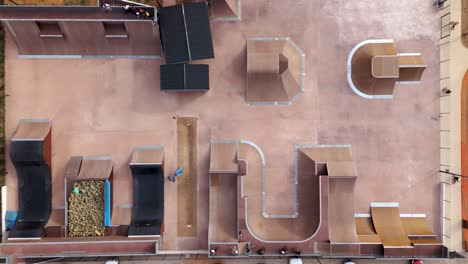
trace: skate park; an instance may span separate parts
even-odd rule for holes
[[[148,53],[162,58],[104,58],[82,59],[59,58],[28,59],[19,54],[13,38],[7,35],[6,52],[8,69],[6,134],[8,147],[22,118],[50,119],[52,128],[51,213],[44,230],[54,231],[66,226],[65,178],[81,169],[71,157],[106,156],[112,159],[112,173],[102,177],[110,182],[110,226],[106,235],[92,238],[95,248],[83,250],[97,255],[121,250],[120,254],[200,254],[215,258],[256,256],[263,247],[265,256],[281,256],[280,251],[285,245],[290,256],[300,251],[303,256],[420,257],[443,257],[439,176],[439,127],[430,117],[439,111],[438,96],[433,91],[437,87],[438,59],[431,55],[438,48],[429,40],[438,34],[435,29],[421,34],[426,38],[417,38],[405,31],[393,34],[399,26],[389,26],[383,34],[377,34],[377,28],[360,18],[355,18],[375,33],[345,32],[345,21],[323,22],[337,9],[341,14],[355,17],[365,12],[327,4],[318,9],[311,3],[303,3],[286,10],[268,1],[242,2],[242,11],[212,12],[232,15],[234,20],[213,18],[210,22],[215,57],[194,62],[209,65],[209,90],[184,92],[160,90],[165,54]],[[416,84],[392,84],[392,100],[369,100],[356,94],[348,82],[347,61],[354,47],[367,40],[392,38],[398,54],[419,53],[425,67]],[[158,190],[159,199],[146,201],[147,196],[135,196],[138,188],[133,160],[137,146],[161,146],[164,152],[148,162],[162,181],[145,191]],[[286,96],[265,92],[257,93],[268,97],[249,100],[250,66],[271,70],[261,84],[273,79],[280,87],[288,80],[295,84],[293,93],[285,92]],[[277,51],[250,54],[249,38],[286,39],[297,47],[291,56]],[[17,174],[12,162],[8,160],[7,207],[12,210],[19,208]],[[56,250],[51,247],[49,255],[68,254],[59,247],[72,247],[88,239],[43,236],[36,246],[49,241],[59,245]],[[158,214],[141,216],[144,220],[137,220],[138,199],[159,208]],[[345,151],[331,155],[313,152],[317,146],[347,146]],[[143,226],[159,229],[147,236],[129,236],[130,228]],[[272,21],[281,15],[308,17],[301,25],[288,21]],[[15,255],[15,242],[8,239],[0,250]],[[166,178],[180,167],[185,169],[173,184]],[[21,254],[38,254],[32,243]],[[391,232],[380,229],[380,225],[388,226],[384,219],[390,219]],[[110,241],[118,241],[119,247],[110,249]],[[397,8],[387,6],[390,12],[398,13]],[[251,56],[267,60],[250,61]],[[217,146],[216,142],[226,142],[227,146]],[[255,246],[247,255],[248,244]],[[103,77],[103,73],[113,73],[110,78]],[[216,255],[210,256],[210,249],[215,249]],[[231,254],[235,246],[239,255]]]
[[[367,226],[373,236],[357,226],[355,217],[363,214],[355,214],[354,203],[354,187],[358,177],[349,145],[296,145],[295,183],[296,182],[295,194],[298,211],[295,217],[291,217],[266,215],[262,201],[265,191],[262,187],[265,180],[265,159],[260,149],[253,142],[243,141],[217,141],[212,143],[210,155],[210,215],[209,246],[212,255],[261,255],[276,254],[282,248],[289,248],[303,256],[319,252],[324,255],[347,256],[365,255],[402,256],[442,256],[444,250],[442,244],[427,223],[425,214],[399,214],[399,203],[370,203],[371,214],[366,215],[372,223]],[[223,197],[217,192],[237,194],[237,199]],[[237,222],[232,222],[228,233],[226,223],[230,218],[238,218]],[[233,212],[237,205],[237,215]],[[227,206],[231,202],[233,206]]]

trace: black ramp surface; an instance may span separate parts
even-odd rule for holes
[[[160,70],[160,78],[161,90],[169,90],[180,91],[184,90],[191,91],[202,91],[209,90],[209,65],[201,64],[168,64],[166,65],[161,65]]]
[[[161,38],[166,61],[168,63],[176,63],[185,62],[190,60],[187,43],[185,27],[185,23],[184,19],[181,5],[175,5],[177,6],[172,6],[161,8],[159,12],[159,21],[161,34]]]
[[[214,54],[212,40],[211,30],[210,26],[208,5],[204,3],[191,3],[183,5],[185,15],[185,19],[187,27],[187,35],[188,33],[191,60],[198,60],[205,59],[214,58]]]
[[[133,177],[133,204],[131,224],[129,228],[129,236],[143,236],[160,235],[163,222],[164,206],[164,174],[162,165],[130,165]]]
[[[9,235],[10,238],[40,238],[44,227],[47,223],[51,212],[51,180],[50,169],[43,156],[44,141],[11,141],[10,155],[18,176],[18,217]]]
[[[187,64],[186,67],[185,74],[186,74],[185,78],[186,82],[186,90],[209,90],[209,65],[199,64]]]
[[[185,88],[185,81],[184,64],[168,64],[166,65],[161,65],[160,68],[160,84],[161,90],[184,90]]]

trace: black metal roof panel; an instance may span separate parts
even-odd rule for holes
[[[186,36],[185,22],[182,9],[182,5],[177,5],[161,8],[159,12],[160,17],[159,18],[161,34],[161,39],[165,55],[166,63],[178,63],[188,61],[190,60]]]
[[[165,65],[161,65],[160,68],[160,84],[161,90],[184,90],[185,86],[185,84],[184,77],[185,79],[184,70],[184,64],[169,64]]]
[[[186,85],[185,90],[209,90],[209,65],[203,64],[186,64],[185,67],[186,67],[185,72],[185,79]]]
[[[184,10],[190,49],[191,60],[198,60],[205,59],[214,58],[214,54],[213,47],[211,31],[209,17],[209,13],[207,4],[203,3],[191,3],[183,5]]]
[[[170,65],[161,65],[160,72],[161,90],[193,91],[204,90],[209,90],[209,65],[201,64],[176,64]]]
[[[214,58],[211,30],[210,26],[208,5],[203,2],[198,3],[192,3],[172,6],[161,8],[159,12],[160,18],[159,20],[161,33],[161,38],[167,64],[180,63],[195,60]]]

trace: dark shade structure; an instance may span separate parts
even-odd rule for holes
[[[130,166],[133,177],[133,204],[131,224],[128,232],[128,236],[155,236],[160,235],[163,222],[164,206],[164,173],[162,164],[131,164]]]
[[[19,185],[18,198],[19,196],[18,209],[18,217],[13,228],[9,234],[9,238],[41,238],[44,227],[47,223],[51,212],[51,176],[49,167],[43,155],[44,151],[44,142],[39,140],[22,140],[20,141],[12,141],[10,151],[11,159],[17,172]]]
[[[191,3],[172,6],[161,8],[159,12],[160,19],[159,19],[161,35],[161,39],[167,64],[178,63],[197,60],[214,58],[214,55],[209,17],[209,11],[206,3],[202,2],[200,3]]]
[[[209,65],[201,64],[170,64],[166,65],[161,65],[160,70],[160,78],[161,90],[172,91],[205,91],[209,90]]]

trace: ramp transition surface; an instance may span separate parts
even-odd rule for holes
[[[49,165],[50,163],[50,135],[51,125],[49,121],[41,120],[21,120],[17,131],[11,142],[10,149],[10,155],[18,176],[18,216],[13,228],[9,234],[9,239],[22,239],[41,238],[43,230],[48,221],[51,211],[51,173]]]
[[[303,90],[304,61],[305,53],[304,55],[289,37],[284,38],[249,38],[247,41],[247,88],[246,99],[248,103],[272,103],[276,104],[281,103],[290,104]]]
[[[399,210],[398,205],[392,203],[388,206],[375,203],[371,205],[372,221],[373,219],[374,226],[385,248],[386,247],[412,247],[411,243],[406,234],[400,218]]]
[[[161,235],[164,211],[164,184],[163,151],[162,147],[152,148],[135,148],[130,166],[133,178],[133,197],[132,218],[128,233],[129,236],[157,236]]]

